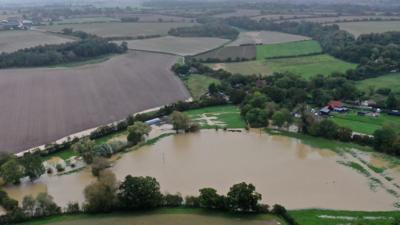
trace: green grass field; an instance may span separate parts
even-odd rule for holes
[[[400,128],[400,117],[390,116],[382,113],[379,117],[362,116],[358,116],[354,111],[349,113],[341,114],[338,113],[332,114],[334,116],[330,119],[340,126],[346,127],[351,129],[356,132],[366,134],[373,134],[375,130],[380,129],[382,126],[387,125],[392,126],[390,127]]]
[[[306,41],[300,41],[284,43],[275,44],[261,45],[257,46],[256,50],[257,60],[260,60],[268,58],[287,57],[306,55],[321,53],[322,51],[320,44],[316,41],[312,40],[308,40]]]
[[[210,118],[214,122],[220,122],[225,125],[219,125],[219,127],[236,128],[244,128],[245,124],[240,115],[239,107],[231,105],[227,105],[225,106],[220,106],[210,107],[183,112],[187,115],[193,120],[199,122],[202,128],[208,129],[209,128],[214,128],[218,125],[207,124],[205,120],[201,117],[205,116]]]
[[[356,86],[360,89],[364,91],[368,92],[369,88],[369,87],[373,87],[375,90],[381,88],[390,88],[393,92],[398,93],[400,93],[400,73],[392,73],[394,74],[390,74],[364,80],[356,82]]]
[[[284,72],[286,71],[294,73],[299,74],[305,78],[308,79],[318,74],[325,75],[329,75],[334,72],[344,72],[349,69],[353,69],[356,68],[356,64],[353,64],[342,61],[326,54],[321,54],[323,55],[308,56],[292,58],[274,59],[268,60],[268,64],[271,70],[275,72]]]
[[[400,211],[386,212],[367,212],[345,211],[322,210],[316,209],[310,209],[308,210],[295,210],[289,212],[295,219],[299,224],[304,225],[330,225],[351,224],[374,225],[391,225],[395,218],[400,217]]]
[[[251,61],[235,63],[226,63],[208,64],[211,68],[216,69],[223,69],[229,72],[234,73],[239,73],[245,75],[251,75],[255,74],[266,75],[270,75],[274,72],[289,72],[298,74],[302,76],[307,79],[318,74],[329,75],[334,72],[344,72],[349,69],[353,69],[356,68],[356,64],[353,64],[342,61],[331,56],[324,54],[319,55],[307,56],[300,57],[272,59]]]
[[[18,224],[21,225],[92,225],[107,225],[111,224],[124,225],[158,225],[162,224],[185,225],[202,225],[206,224],[211,225],[243,225],[247,224],[252,225],[275,225],[280,224],[284,225],[287,224],[280,219],[271,215],[241,215],[208,211],[198,209],[176,208],[169,209],[161,209],[148,212],[123,214],[123,213],[102,214],[94,215],[74,215],[58,216],[35,220],[29,222]]]
[[[208,91],[208,89],[209,85],[213,83],[218,84],[220,83],[220,81],[214,78],[206,76],[194,74],[183,79],[184,82],[186,86],[189,90],[191,94],[194,99],[198,99],[204,94]]]

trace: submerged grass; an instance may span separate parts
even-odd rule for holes
[[[348,162],[342,161],[338,161],[339,164],[349,167],[366,176],[366,177],[370,177],[371,175],[363,166],[355,162]]]

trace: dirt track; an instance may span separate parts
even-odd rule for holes
[[[0,70],[0,151],[17,152],[24,149],[48,143],[70,134],[125,118],[128,114],[189,98],[189,94],[180,81],[170,70],[171,65],[176,62],[176,57],[167,55],[139,52],[132,52],[125,55],[117,56],[103,63],[72,68],[52,68]]]

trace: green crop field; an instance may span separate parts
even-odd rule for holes
[[[349,69],[353,69],[356,68],[356,64],[353,64],[345,62],[328,55],[323,54],[323,55],[308,56],[302,57],[291,58],[275,59],[268,60],[268,64],[271,70],[275,72],[284,72],[286,71],[294,73],[299,74],[305,78],[308,79],[315,75],[319,74],[324,75],[329,75],[334,72],[344,72]]]
[[[307,210],[295,210],[289,212],[295,219],[299,224],[304,225],[329,225],[352,224],[375,225],[389,225],[393,224],[394,218],[400,217],[400,212],[396,211],[388,212],[369,212],[347,211],[321,210],[316,209],[311,209]]]
[[[238,107],[233,105],[227,105],[225,106],[220,106],[210,107],[183,112],[187,115],[193,120],[199,122],[202,128],[215,128],[216,125],[207,124],[203,117],[209,117],[209,119],[217,124],[219,122],[225,124],[219,127],[236,128],[245,128],[245,123],[240,116],[240,112]]]
[[[208,91],[208,89],[209,85],[213,83],[218,84],[220,83],[220,81],[214,78],[208,77],[209,76],[198,75],[194,74],[187,77],[183,80],[185,84],[189,90],[191,94],[194,99],[198,99],[204,94]]]
[[[287,224],[280,219],[271,215],[239,215],[224,213],[211,212],[195,209],[174,208],[176,209],[162,209],[150,212],[136,213],[126,214],[120,213],[92,215],[83,215],[58,216],[35,220],[18,225],[94,225],[92,224],[103,225],[115,224],[122,225],[132,225],[134,224],[149,225],[172,224],[177,225],[202,225],[206,224],[211,225],[267,225]]]
[[[333,114],[332,120],[340,126],[346,127],[351,129],[356,132],[360,133],[369,134],[373,134],[375,130],[379,129],[385,125],[390,125],[391,127],[400,128],[400,117],[392,116],[387,115],[383,113],[377,117],[365,116],[358,116],[354,111],[349,113],[341,114],[337,113]]]
[[[357,66],[354,64],[348,63],[335,58],[328,55],[323,54],[321,55],[307,56],[291,58],[285,58],[261,60],[243,62],[235,63],[226,63],[208,64],[211,68],[216,69],[223,69],[228,71],[232,73],[239,73],[245,75],[259,74],[264,75],[270,75],[274,72],[289,72],[298,74],[308,79],[317,74],[328,75],[334,72],[344,72],[349,69],[353,69]]]
[[[300,41],[284,43],[264,45],[257,46],[257,59],[259,60],[267,58],[288,57],[314,54],[323,52],[320,45],[317,41],[311,40],[306,41]]]
[[[383,88],[390,88],[393,92],[398,93],[400,93],[400,73],[393,73],[395,74],[390,74],[373,78],[368,79],[357,82],[356,83],[357,87],[362,90],[367,92],[369,88],[372,87],[376,90],[376,89]]]

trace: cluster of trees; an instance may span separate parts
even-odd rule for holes
[[[341,59],[360,64],[356,69],[346,72],[346,76],[350,79],[357,80],[363,79],[380,75],[394,71],[400,71],[400,47],[398,42],[399,32],[389,32],[381,34],[366,34],[356,38],[347,31],[340,30],[338,25],[324,25],[317,23],[302,21],[303,22],[287,21],[279,23],[262,19],[258,21],[245,17],[233,17],[225,20],[230,25],[252,30],[270,30],[303,35],[311,37],[319,42],[325,52]]]
[[[90,34],[86,32],[82,31],[76,31],[72,29],[74,28],[63,28],[61,32],[61,34],[77,37],[83,40],[84,39],[88,39],[99,38],[99,37],[93,34]]]
[[[239,34],[239,32],[235,29],[230,26],[226,25],[222,23],[209,23],[205,24],[188,27],[186,27],[172,28],[168,33],[168,34],[173,36],[188,37],[216,37],[230,39],[236,39]]]
[[[170,117],[171,123],[172,121],[173,128],[177,133],[181,131],[188,132],[196,132],[200,129],[200,125],[199,124],[192,121],[191,120],[187,115],[183,113],[178,111],[173,111]]]
[[[123,53],[128,50],[126,41],[119,45],[100,38],[91,38],[87,39],[84,39],[80,41],[54,45],[47,45],[24,49],[11,53],[0,53],[0,68],[21,67],[33,67],[54,65],[64,63],[75,62],[89,59],[93,57],[96,57],[108,54],[118,53]]]
[[[20,205],[18,201],[11,199],[5,191],[0,190],[0,205],[7,211],[6,215],[0,217],[0,224],[12,224],[29,220],[35,218],[47,217],[55,215],[59,215],[64,212],[67,213],[76,213],[80,212],[79,204],[75,203],[69,203],[67,207],[64,210],[55,203],[52,196],[46,193],[40,193],[35,197],[29,195],[24,197]]]
[[[396,130],[391,127],[387,126],[384,127],[375,131],[373,135],[374,136],[373,143],[374,148],[379,151],[382,152],[399,156],[400,154],[400,133]]]
[[[39,154],[25,153],[23,157],[17,158],[14,156],[6,154],[2,154],[0,157],[0,174],[2,178],[6,183],[11,184],[19,184],[21,179],[21,178],[28,177],[32,181],[38,178],[45,173],[45,169],[42,163],[42,159]]]
[[[181,206],[203,208],[213,210],[224,210],[234,212],[257,212],[266,213],[270,212],[270,206],[260,203],[262,196],[257,192],[254,184],[239,183],[232,186],[226,196],[218,194],[216,189],[210,188],[203,188],[199,190],[199,196],[188,196],[184,198],[179,194],[162,194],[160,190],[160,186],[157,180],[152,177],[134,177],[129,175],[119,184],[114,174],[109,171],[104,171],[98,178],[98,180],[85,188],[84,192],[86,200],[82,210],[91,213],[118,211],[133,211],[153,209],[159,207],[177,207]],[[292,224],[297,224],[287,213],[284,207],[275,204],[271,212],[291,220]]]

